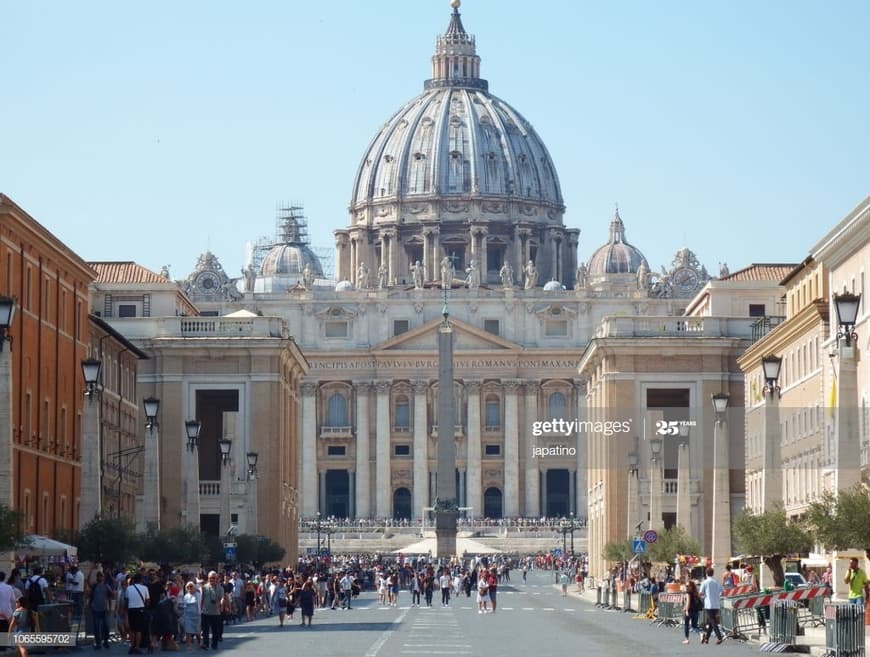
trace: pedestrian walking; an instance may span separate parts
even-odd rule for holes
[[[683,644],[690,644],[689,637],[690,629],[696,632],[700,632],[698,625],[698,619],[700,611],[703,607],[703,601],[700,597],[696,583],[690,579],[686,585],[686,589],[683,607],[684,633],[684,637]]]
[[[719,624],[719,614],[722,591],[722,586],[714,577],[714,570],[711,566],[706,569],[706,578],[701,585],[700,592],[703,602],[706,619],[704,631],[702,636],[701,643],[709,643],[710,634],[715,632],[717,639],[717,644],[721,644],[723,640],[723,636]]]

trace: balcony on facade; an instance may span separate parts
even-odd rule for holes
[[[752,339],[753,343],[763,338],[778,325],[785,321],[786,317],[777,315],[778,316],[766,316],[758,318],[752,322]]]
[[[290,337],[284,319],[276,317],[261,317],[165,317],[145,318],[111,318],[108,322],[128,339],[179,338],[286,338]]]
[[[325,425],[320,427],[320,438],[352,438],[352,426],[335,426]]]
[[[603,319],[595,334],[595,338],[628,337],[632,338],[647,337],[723,337],[748,339],[752,337],[755,318],[691,317],[678,316],[670,317],[664,316],[658,317],[610,316]]]
[[[464,427],[457,423],[454,427],[454,437],[459,438],[463,437],[464,433]],[[434,439],[437,438],[438,432],[438,424],[434,424],[431,426],[430,437]]]

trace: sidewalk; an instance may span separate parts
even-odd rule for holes
[[[801,646],[793,652],[803,652],[820,657],[829,653],[826,647],[826,631],[824,625],[814,627],[804,627],[803,634],[796,637],[796,646]],[[568,591],[570,597],[592,605],[596,605],[597,595],[597,590],[587,590],[582,594],[577,592],[576,585],[572,582]],[[764,634],[753,633],[748,635],[751,643],[762,645],[768,642],[768,637]],[[870,645],[868,634],[869,627],[865,625],[865,644]],[[560,584],[553,584],[554,589],[561,590]]]

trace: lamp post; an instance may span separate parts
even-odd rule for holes
[[[200,529],[201,525],[200,519],[199,494],[199,462],[198,441],[202,424],[198,419],[185,420],[186,448],[183,453],[188,463],[187,471],[189,475],[184,478],[186,490],[185,503],[186,524]]]
[[[146,422],[145,427],[148,432],[145,438],[143,486],[144,490],[143,501],[143,516],[146,526],[150,524],[159,530],[160,526],[159,507],[160,496],[159,477],[159,428],[158,417],[160,405],[160,400],[153,397],[148,397],[143,400],[143,405]]]
[[[767,511],[782,502],[781,431],[779,421],[779,401],[781,394],[778,382],[782,361],[781,357],[770,354],[762,357],[762,366],[765,385],[763,390],[765,401],[765,427],[762,472],[762,488],[761,511]]]
[[[662,475],[660,457],[663,445],[662,439],[658,437],[654,437],[650,439],[651,460],[649,481],[650,483],[650,509],[649,528],[657,531],[661,528],[662,510]]]
[[[15,508],[14,489],[12,442],[12,376],[10,350],[5,350],[4,346],[7,341],[11,343],[12,338],[8,334],[14,318],[16,305],[12,297],[0,296],[0,504],[4,504],[8,507]]]
[[[633,538],[640,529],[642,524],[639,520],[639,483],[638,479],[639,475],[639,457],[637,452],[633,451],[628,454],[628,481],[627,504],[628,513],[627,520],[627,538]]]
[[[316,557],[317,563],[319,563],[320,553],[320,541],[321,519],[321,513],[318,511],[316,514],[316,536],[317,540],[316,547]]]
[[[567,546],[566,542],[568,530],[568,522],[566,518],[562,517],[560,524],[560,532],[562,535],[562,558],[564,559],[567,552]]]
[[[249,511],[249,517],[246,529],[248,534],[258,534],[259,523],[258,522],[258,503],[257,474],[258,452],[250,451],[246,453],[247,469],[247,482],[248,486],[247,491],[248,502],[250,506]]]
[[[229,438],[222,438],[218,443],[221,459],[222,493],[225,503],[227,535],[231,535],[232,525],[231,506],[232,482],[229,465],[230,466],[232,442]]]
[[[574,547],[574,532],[577,527],[575,523],[574,514],[572,511],[570,514],[570,521],[569,528],[571,540],[570,541],[570,554],[573,559],[575,554]]]
[[[731,528],[730,487],[730,450],[726,412],[730,396],[725,393],[712,394],[712,403],[715,415],[713,438],[713,481],[711,559],[716,568],[731,558]]]
[[[858,386],[857,363],[853,342],[857,342],[858,335],[854,330],[862,295],[851,294],[845,290],[840,294],[835,294],[833,298],[838,324],[836,336],[838,375],[834,385],[838,386],[836,393],[837,404],[836,413],[836,490],[845,490],[858,484],[861,480],[860,466],[861,454],[858,409]]]
[[[101,514],[101,503],[102,493],[101,470],[102,451],[100,441],[100,411],[101,401],[95,404],[93,399],[97,396],[102,364],[99,359],[89,358],[81,361],[81,368],[85,386],[84,394],[88,401],[85,406],[82,419],[81,474],[79,513],[79,529],[83,529],[86,524]],[[118,501],[119,509],[121,501],[120,497]]]

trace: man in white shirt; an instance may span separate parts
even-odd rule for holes
[[[8,632],[8,625],[13,616],[16,601],[20,594],[15,595],[17,590],[6,582],[6,572],[0,572],[0,633]]]
[[[705,627],[701,639],[701,643],[709,643],[709,639],[712,632],[715,631],[717,638],[717,644],[721,644],[723,640],[723,636],[719,627],[719,612],[721,604],[722,586],[714,577],[714,570],[711,566],[706,569],[706,579],[702,582],[699,593],[703,600],[706,619]]]
[[[80,613],[82,608],[82,602],[84,590],[84,574],[78,568],[76,564],[71,564],[65,576],[65,589],[69,600],[73,602],[76,613]]]
[[[450,595],[452,583],[452,579],[445,568],[440,576],[439,582],[442,598],[442,606],[449,606],[450,600]]]
[[[340,582],[342,594],[342,608],[351,609],[352,592],[353,582],[354,581],[353,577],[349,572],[345,572]]]
[[[148,634],[147,619],[145,611],[150,597],[148,587],[142,584],[142,574],[137,572],[133,576],[132,583],[127,587],[126,596],[128,619],[133,640],[127,654],[141,654],[143,635],[147,640]]]

